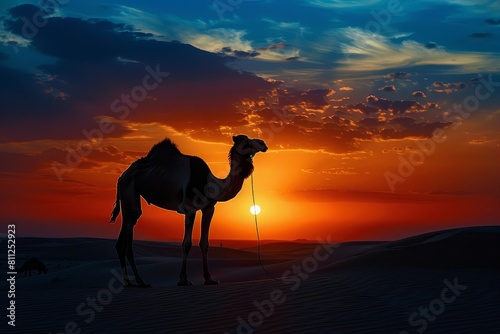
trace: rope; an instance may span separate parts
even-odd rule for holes
[[[262,262],[261,255],[261,247],[260,236],[258,226],[257,214],[254,214],[254,219],[256,231],[258,246],[258,257],[259,263],[266,275],[273,280],[278,281],[280,281],[278,279],[270,275],[266,269]],[[256,209],[255,194],[254,183],[253,172],[251,175],[251,185],[252,197],[253,207],[255,211]]]

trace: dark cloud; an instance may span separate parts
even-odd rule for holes
[[[220,55],[231,56],[233,56],[237,58],[252,58],[257,56],[261,53],[257,51],[249,51],[233,50],[231,47],[227,46],[222,48],[219,52]]]
[[[287,45],[287,44],[283,42],[279,42],[281,43],[272,44],[267,47],[268,50],[272,50],[285,48]]]
[[[23,18],[23,17],[32,19],[35,15],[36,14],[40,13],[42,14],[42,18],[46,16],[47,13],[43,13],[42,9],[34,5],[28,4],[23,4],[9,9],[9,14],[14,18]]]
[[[425,44],[425,47],[428,49],[437,49],[439,47],[438,44],[437,44],[433,42],[428,42],[430,43]]]
[[[68,60],[103,60],[117,57],[131,52],[129,50],[134,48],[134,44],[140,44],[153,35],[135,31],[132,26],[123,24],[116,24],[109,21],[96,19],[83,20],[75,18],[52,17],[46,18],[47,23],[38,29],[34,24],[32,29],[27,25],[25,17],[33,17],[30,13],[36,10],[30,4],[11,8],[11,17],[3,22],[6,29],[18,35],[30,38],[32,46],[40,52],[50,56]],[[19,17],[17,7],[30,7],[24,8],[19,12],[30,12],[25,15]]]
[[[407,116],[388,120],[376,114],[388,111],[396,116],[428,108],[415,101],[404,100],[394,101],[371,95],[357,104],[332,106],[329,100],[335,92],[330,89],[316,89],[304,90],[281,88],[254,75],[229,68],[227,63],[237,57],[255,57],[258,51],[241,51],[226,47],[221,50],[224,56],[203,51],[182,43],[158,41],[128,25],[118,24],[103,20],[46,16],[47,24],[31,37],[30,46],[33,50],[57,59],[51,63],[40,67],[35,75],[0,66],[0,97],[2,101],[0,141],[10,141],[44,139],[86,139],[81,130],[95,130],[100,116],[118,117],[111,106],[116,100],[129,112],[123,121],[115,123],[116,129],[107,136],[120,137],[131,132],[128,122],[165,124],[179,131],[188,131],[193,138],[208,138],[213,141],[223,137],[219,128],[274,129],[272,145],[285,148],[303,148],[340,153],[362,151],[367,140],[394,139],[431,136],[433,129],[447,124],[418,121]],[[111,162],[127,163],[140,155],[136,152],[120,152],[111,146],[93,147],[92,154],[85,158],[79,168],[100,168]],[[147,92],[147,96],[133,107],[123,101],[123,96],[131,96],[133,91],[143,85],[147,67],[169,73],[155,89]],[[20,161],[18,165],[49,166],[52,161],[65,161],[68,152],[60,148],[53,148],[33,157],[1,157]],[[6,22],[7,29],[22,36],[23,22],[20,17],[32,15],[39,9],[35,6],[14,8]],[[388,80],[410,79],[411,73],[395,72],[385,75]],[[264,48],[270,50],[285,48],[286,43],[279,43]],[[252,102],[242,110],[241,101]],[[388,91],[395,91],[395,85],[388,85]],[[9,171],[15,170],[15,166],[10,165]]]
[[[394,85],[387,85],[385,86],[384,86],[378,89],[380,91],[390,92],[394,92],[398,90],[397,89]]]
[[[369,202],[374,203],[404,203],[429,202],[433,200],[428,194],[415,193],[413,194],[404,194],[387,192],[365,191],[337,190],[339,189],[324,189],[299,190],[287,192],[284,195],[291,200],[304,200],[320,202],[361,202],[365,203]],[[384,149],[384,153],[391,152]]]
[[[3,161],[0,165],[0,173],[21,173],[34,172],[38,170],[42,167],[42,162],[38,156],[22,154],[18,153],[2,152],[0,150],[0,161]]]
[[[412,91],[412,96],[420,98],[426,98],[426,94],[424,92],[420,91],[414,91],[413,93]]]
[[[377,113],[379,110],[378,108],[366,105],[365,103],[358,103],[354,105],[348,105],[347,108],[353,111],[358,111],[364,114],[368,115]]]
[[[116,117],[126,115],[126,121],[163,123],[181,131],[216,127],[241,125],[246,119],[235,106],[244,98],[255,98],[263,91],[271,89],[274,85],[252,74],[234,70],[226,66],[230,58],[203,51],[182,43],[155,41],[150,35],[135,30],[132,26],[113,23],[105,20],[56,17],[46,17],[47,22],[31,37],[30,46],[33,50],[58,59],[52,63],[41,67],[37,75],[1,67],[0,95],[3,105],[0,111],[2,119],[0,141],[44,139],[82,139],[82,130],[97,128],[96,117],[103,116]],[[36,6],[24,5],[11,8],[10,17],[4,20],[5,29],[22,36],[24,21],[19,17],[30,17],[41,10]],[[168,73],[154,89],[146,91],[147,95],[137,103],[127,104],[124,98],[141,89],[144,93],[144,78],[149,75],[149,83],[154,83],[150,72]],[[110,136],[123,136],[128,130],[119,124]],[[120,109],[127,111],[116,114],[111,106],[118,99]]]
[[[430,108],[429,104],[421,105],[415,101],[392,101],[371,96],[367,97],[367,104],[363,103],[351,105],[336,106],[326,112],[334,111],[336,115],[325,115],[321,113],[309,113],[303,99],[307,95],[307,91],[302,91],[283,89],[281,99],[279,91],[274,92],[275,100],[267,100],[266,106],[260,108],[258,103],[252,104],[256,109],[250,113],[259,117],[255,121],[254,128],[260,128],[267,136],[271,128],[273,138],[271,146],[282,148],[303,148],[315,150],[321,149],[336,153],[346,153],[364,150],[364,142],[372,140],[387,140],[411,138],[431,138],[436,128],[445,128],[452,123],[426,121],[406,116],[394,116],[416,111],[421,112]],[[392,116],[378,117],[366,117],[359,120],[354,114],[377,114],[383,111],[391,111]],[[324,96],[325,92],[317,89],[318,96]],[[379,106],[377,107],[366,105],[371,103]],[[282,98],[286,97],[286,103]]]
[[[117,163],[127,165],[144,155],[144,152],[136,152],[128,151],[122,152],[111,146],[89,146],[78,148],[89,153],[84,156],[77,153],[76,148],[68,146],[64,149],[52,147],[37,153],[33,153],[29,154],[4,152],[0,151],[0,160],[3,162],[0,165],[0,177],[15,177],[19,174],[30,175],[30,177],[39,178],[47,178],[53,180],[58,180],[55,171],[63,172],[66,181],[68,174],[67,173],[75,168],[80,169],[100,169],[108,163]]]
[[[421,109],[422,107],[419,103],[413,100],[396,100],[398,101],[393,101],[392,105],[390,109],[395,113],[404,113],[413,109]]]
[[[296,57],[292,57],[286,58],[286,61],[292,61],[300,59],[300,57],[298,56],[294,56]]]
[[[396,113],[403,113],[411,111],[415,109],[420,109],[424,108],[416,101],[412,100],[399,100],[393,101],[383,98],[379,98],[373,95],[369,95],[366,99],[367,103],[377,107],[384,111],[390,111]]]
[[[396,119],[391,121],[392,124],[395,124],[400,127],[383,127],[378,134],[381,139],[388,140],[394,139],[415,138],[432,138],[433,134],[436,129],[441,129],[446,128],[452,124],[449,122],[414,122],[408,119],[404,118],[403,120]]]
[[[390,73],[384,76],[384,78],[394,80],[407,79],[411,77],[411,73],[405,72],[392,72],[394,73]]]
[[[440,122],[418,121],[415,118],[405,116],[401,117],[398,117],[385,121],[374,118],[366,118],[357,122],[357,125],[363,128],[370,133],[371,140],[375,138],[385,140],[412,138],[431,138],[435,130],[439,128],[446,128],[452,124],[448,122]]]
[[[390,121],[391,124],[397,124],[406,127],[408,127],[415,124],[416,122],[416,120],[410,117],[397,117],[399,118],[395,118]]]
[[[249,51],[251,52],[235,50],[232,54],[237,57],[240,58],[248,58],[255,57],[259,55],[260,55],[260,53],[256,51]]]
[[[485,21],[487,24],[494,25],[500,25],[500,19],[486,19]]]
[[[366,127],[374,127],[382,124],[384,124],[377,119],[378,118],[365,118],[359,121],[358,120],[358,124],[362,125]]]
[[[463,89],[467,87],[467,84],[463,82],[447,83],[445,83],[441,81],[434,81],[431,86],[427,87],[427,90],[439,93],[444,93],[449,94],[453,92],[456,92]]]
[[[493,36],[492,33],[473,33],[469,35],[470,38],[479,39],[487,39],[492,37]]]
[[[278,102],[280,106],[295,105],[300,104],[304,104],[309,107],[314,108],[321,108],[330,104],[327,100],[327,96],[334,94],[334,91],[330,89],[314,89],[302,91],[291,88],[278,90]]]

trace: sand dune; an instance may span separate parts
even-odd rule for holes
[[[176,287],[181,253],[180,244],[139,241],[135,243],[136,256],[142,276],[154,286],[148,289],[131,288],[123,289],[120,284],[113,239],[45,239],[19,238],[18,261],[36,256],[47,264],[49,274],[16,278],[16,329],[2,324],[2,333],[72,333],[158,333],[417,333],[421,331],[427,333],[498,333],[500,326],[500,293],[497,285],[500,278],[500,227],[484,227],[440,231],[391,242],[355,242],[338,245],[321,245],[317,243],[277,242],[263,245],[263,262],[275,280],[268,278],[259,265],[254,248],[237,249],[214,247],[210,251],[212,275],[223,283],[216,286],[202,286],[200,251],[193,249],[187,271],[195,287]],[[1,288],[6,291],[7,285],[2,281]]]
[[[481,227],[479,228],[466,228],[435,232],[392,242],[384,243],[369,249],[358,256],[348,258],[335,264],[335,268],[374,267],[388,267],[396,266],[444,269],[463,268],[483,268],[500,269],[500,229],[496,227]]]

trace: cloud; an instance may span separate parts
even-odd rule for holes
[[[429,121],[423,121],[419,122],[412,118],[408,117],[399,117],[388,121],[392,126],[384,126],[375,136],[382,140],[388,140],[410,138],[418,138],[422,139],[427,138],[432,138],[435,130],[439,128],[443,129],[448,127],[453,123],[449,122],[443,122],[437,121],[433,122]]]
[[[434,42],[430,42],[424,45],[427,49],[435,49],[439,48],[438,44],[437,44]]]
[[[363,103],[340,105],[330,105],[327,96],[335,93],[327,90],[298,90],[287,88],[279,88],[271,92],[270,98],[254,101],[248,101],[246,113],[252,120],[252,130],[262,131],[262,135],[267,135],[269,129],[273,129],[272,141],[271,145],[277,148],[317,150],[337,154],[364,152],[366,141],[384,141],[408,139],[419,139],[430,138],[436,128],[447,128],[451,122],[429,121],[421,117],[410,117],[416,113],[424,113],[431,107],[430,103],[422,105],[416,101],[402,100],[391,101],[371,95],[366,98],[367,102]]]
[[[284,42],[277,42],[279,43],[274,43],[267,46],[257,48],[256,51],[260,52],[259,60],[276,61],[291,61],[300,59],[300,50]]]
[[[358,103],[356,104],[347,106],[347,109],[356,112],[360,112],[360,113],[368,115],[378,113],[379,111],[379,109],[377,107],[369,106],[363,103]]]
[[[429,49],[425,45],[412,40],[404,40],[399,43],[395,43],[384,36],[371,33],[358,28],[347,27],[339,29],[340,34],[345,38],[346,42],[341,43],[341,50],[345,57],[339,60],[340,70],[350,72],[376,72],[388,69],[434,65],[435,66],[440,66],[443,72],[452,68],[454,73],[475,73],[499,68],[494,56],[489,53],[473,52],[451,51],[447,51],[441,48],[433,48]]]
[[[424,92],[420,91],[414,91],[413,93],[412,91],[412,96],[420,98],[426,98],[426,96]]]
[[[475,145],[484,145],[488,144],[495,143],[497,140],[489,138],[485,136],[482,136],[484,137],[472,139],[468,141],[468,144]]]
[[[279,30],[290,30],[294,32],[295,33],[299,32],[300,36],[304,33],[306,29],[302,26],[300,22],[286,22],[273,20],[272,18],[266,17],[267,18],[262,18],[261,21],[269,23],[272,29]]]
[[[407,79],[411,77],[411,73],[403,72],[393,72],[384,76],[384,78],[394,80]]]
[[[500,19],[486,19],[485,21],[487,24],[494,25],[500,25]]]
[[[256,51],[244,51],[234,50],[232,54],[237,57],[240,58],[250,58],[255,57],[259,55],[260,55],[260,53]]]
[[[193,31],[184,33],[181,37],[183,42],[192,45],[197,48],[211,52],[215,52],[225,47],[229,47],[233,50],[253,50],[252,43],[244,38],[247,34],[246,31],[227,28],[217,28],[213,29],[205,30],[201,32]]]
[[[2,162],[0,165],[0,173],[21,173],[34,172],[40,169],[42,164],[39,157],[36,156],[17,153],[5,152],[0,152],[0,158]]]
[[[335,93],[335,91],[331,89],[313,89],[303,90],[303,91],[290,88],[285,89],[281,89],[277,91],[278,102],[277,100],[278,106],[302,105],[307,108],[321,109],[329,105],[327,98]]]
[[[449,83],[445,83],[441,81],[435,81],[431,86],[427,87],[427,90],[430,91],[440,93],[444,93],[449,94],[463,89],[468,86],[467,85],[466,83],[462,82]]]
[[[266,49],[270,50],[281,49],[285,48],[286,47],[286,43],[282,42],[278,43],[269,45]]]
[[[494,35],[491,33],[473,33],[469,35],[470,38],[479,39],[487,39],[492,37]]]
[[[238,111],[235,105],[244,98],[255,98],[263,91],[270,89],[275,85],[251,74],[231,69],[226,65],[228,58],[203,51],[182,43],[158,41],[132,27],[103,20],[54,17],[48,17],[46,26],[30,40],[32,50],[52,57],[54,61],[41,67],[37,75],[0,66],[2,99],[3,106],[0,111],[4,124],[8,124],[0,134],[0,141],[32,140],[37,139],[85,139],[82,131],[90,131],[98,127],[96,120],[103,116],[117,119],[118,115],[111,106],[117,99],[122,110],[127,110],[127,121],[150,123],[155,122],[172,126],[178,130],[213,128],[213,119],[220,120],[217,126],[245,124],[245,116]],[[122,100],[144,84],[148,66],[153,70],[169,74],[137,104],[134,100],[129,106]],[[21,34],[23,21],[18,16],[34,11],[36,7],[12,8],[13,15],[6,19],[6,25],[12,33]],[[132,131],[125,122],[115,122],[115,129],[107,137],[120,137]],[[124,63],[123,59],[133,60]]]
[[[401,100],[393,101],[383,98],[379,98],[373,95],[370,95],[365,98],[367,103],[377,107],[381,110],[388,111],[395,113],[403,113],[411,111],[420,110],[424,109],[422,105],[416,101],[412,100]]]
[[[352,88],[347,86],[343,86],[338,89],[341,91],[351,91],[354,89]]]
[[[397,90],[397,88],[393,85],[387,85],[385,86],[384,86],[378,89],[379,91],[392,92],[396,92]]]
[[[390,192],[343,190],[328,188],[330,189],[316,189],[298,190],[285,193],[284,195],[291,200],[303,200],[319,202],[338,202],[389,203],[404,203],[429,202],[435,200],[430,194],[417,193],[407,194],[394,193]]]
[[[356,7],[362,7],[367,6],[381,2],[381,0],[356,0],[352,1],[336,0],[314,0],[312,1],[304,1],[306,4],[322,8],[336,9]]]

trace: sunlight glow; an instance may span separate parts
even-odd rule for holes
[[[258,215],[261,211],[261,210],[260,206],[256,204],[255,207],[253,204],[250,208],[250,211],[252,215]]]

